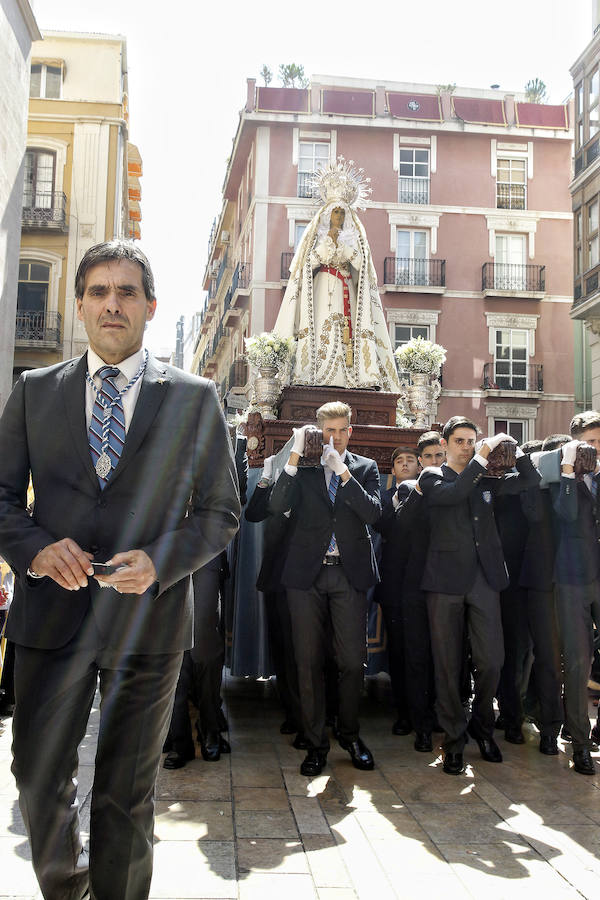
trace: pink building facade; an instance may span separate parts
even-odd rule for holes
[[[247,389],[247,369],[241,360],[244,336],[273,328],[287,281],[289,263],[302,232],[314,211],[306,176],[323,162],[341,155],[363,167],[372,180],[372,199],[361,217],[367,231],[393,346],[419,335],[441,343],[447,349],[436,421],[458,414],[470,415],[484,431],[509,430],[520,441],[566,429],[574,409],[573,326],[569,314],[573,296],[572,218],[570,193],[572,136],[568,107],[530,104],[517,95],[463,88],[444,94],[431,85],[379,84],[363,80],[317,77],[307,90],[257,87],[251,78],[224,184],[223,207],[212,231],[204,285],[207,295],[195,344],[193,370],[215,379],[231,406],[242,405]]]

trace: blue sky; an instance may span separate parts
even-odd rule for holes
[[[562,102],[572,89],[569,68],[592,37],[592,0],[445,0],[372,0],[368,3],[310,0],[295,4],[265,0],[208,4],[181,0],[103,0],[100,5],[86,0],[32,0],[40,29],[119,33],[127,36],[130,92],[130,139],[139,146],[145,166],[142,182],[142,246],[155,270],[159,306],[148,332],[149,347],[174,346],[176,319],[202,307],[201,282],[210,227],[221,206],[220,192],[240,109],[245,101],[247,77],[258,76],[264,62],[275,72],[280,62],[302,63],[307,74],[332,74],[386,80],[443,83],[486,88],[496,83],[504,90],[520,91],[529,79],[539,77],[548,85],[550,102]]]

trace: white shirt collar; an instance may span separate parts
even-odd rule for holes
[[[144,348],[140,348],[137,352],[123,360],[114,367],[118,368],[128,382],[136,375],[142,363],[144,352]],[[108,364],[104,361],[88,346],[87,354],[88,370],[92,377],[97,373],[100,368]]]

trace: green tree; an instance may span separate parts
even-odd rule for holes
[[[267,87],[272,80],[273,74],[270,68],[265,64],[264,64],[260,72],[260,77],[263,78],[265,87],[266,85]]]
[[[307,88],[309,82],[305,75],[303,66],[293,63],[288,64],[280,64],[279,69],[279,76],[282,83],[283,87],[302,88]]]
[[[525,86],[525,91],[528,102],[544,104],[547,99],[547,87],[544,81],[538,78],[535,78],[528,81]]]

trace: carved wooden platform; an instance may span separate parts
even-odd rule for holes
[[[420,429],[401,429],[395,426],[396,406],[398,394],[382,392],[336,388],[295,386],[291,385],[283,390],[278,406],[280,419],[274,420],[262,420],[260,414],[249,414],[247,426],[249,464],[252,468],[262,466],[264,458],[279,451],[292,434],[292,429],[300,424],[315,423],[317,409],[325,403],[336,400],[347,403],[352,409],[352,433],[349,450],[376,460],[381,473],[390,471],[392,451],[399,445],[415,447],[422,432]]]

